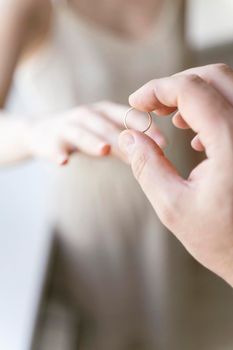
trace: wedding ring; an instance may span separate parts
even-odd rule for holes
[[[147,114],[148,118],[148,123],[147,127],[143,130],[142,131],[138,130],[139,131],[143,133],[146,133],[150,128],[152,124],[152,117],[150,113],[148,112],[144,112]],[[134,111],[134,107],[131,107],[126,113],[124,119],[124,125],[126,129],[130,129],[129,125],[128,127],[127,119],[129,114],[133,109]]]

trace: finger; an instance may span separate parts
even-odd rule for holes
[[[158,80],[151,80],[132,94],[129,97],[129,104],[133,107],[141,111],[147,111],[149,112],[154,111],[159,116],[167,115],[174,112],[177,108],[174,106],[168,106],[163,104],[158,98],[155,89],[155,82]]]
[[[121,131],[124,130],[124,119],[125,115],[129,108],[128,107],[110,102],[103,102],[98,104],[95,104],[93,108],[104,116],[112,121],[117,124]],[[128,121],[128,125],[130,129],[139,130],[144,130],[148,124],[148,116],[144,113],[138,112],[140,111],[133,110],[129,116]],[[164,135],[156,125],[153,120],[151,127],[147,132],[148,135],[162,148],[163,148],[167,145],[167,141]]]
[[[154,105],[155,106],[159,103],[169,107],[178,108],[184,120],[199,136],[201,142],[205,148],[208,155],[213,154],[213,151],[220,151],[224,148],[217,148],[219,137],[225,138],[226,134],[226,127],[229,122],[229,114],[233,115],[233,109],[227,100],[213,87],[198,76],[194,75],[178,75],[172,77],[156,80],[154,80],[153,85],[150,86],[150,90],[147,89],[147,100],[150,101],[150,106]],[[135,94],[140,94],[140,91]]]
[[[74,147],[75,147],[80,151],[86,154],[93,156],[105,156],[109,154],[111,150],[111,146],[104,140],[100,137],[91,133],[87,130],[81,127],[76,127],[68,125],[64,131],[64,139]]]
[[[90,133],[99,137],[110,145],[111,145],[111,154],[120,159],[126,162],[127,160],[120,150],[118,144],[118,139],[119,135],[122,130],[118,125],[108,118],[102,112],[98,112],[93,109],[85,109],[83,113],[83,117],[79,115],[77,119],[76,118],[76,123],[84,128],[90,132]]]
[[[192,148],[197,151],[199,152],[203,152],[205,149],[200,140],[199,136],[197,135],[192,139],[191,144]]]
[[[124,131],[120,136],[119,141],[120,149],[128,155],[132,168],[135,177],[141,186],[163,223],[171,229],[171,224],[170,219],[175,217],[176,213],[182,208],[184,195],[180,195],[186,191],[187,191],[187,186],[185,181],[178,174],[176,170],[153,140],[143,134],[133,131]]]
[[[186,75],[195,74],[199,76],[209,84],[213,86],[232,104],[233,104],[233,93],[232,95],[233,87],[233,70],[228,65],[220,63],[221,64],[213,64],[189,69],[177,74],[178,75],[182,75],[180,74]]]
[[[172,121],[175,126],[180,129],[190,129],[190,127],[185,121],[181,115],[179,111],[178,112],[177,111],[173,117],[172,116]]]
[[[233,105],[233,96],[232,92],[233,88],[233,72],[232,68],[227,65],[222,63],[212,64],[200,67],[192,68],[176,74],[173,76],[182,75],[198,75],[209,84],[210,84],[214,87]],[[141,110],[153,110],[154,103],[153,101],[151,107],[151,100],[148,100],[148,96],[143,95],[147,95],[147,91],[153,88],[153,80],[146,84],[140,89],[134,93],[130,97],[130,104]],[[157,108],[162,110],[163,106],[159,104],[159,100],[156,107]],[[165,108],[164,113],[169,113],[169,110]]]
[[[100,113],[105,116],[105,118],[109,119],[110,120],[114,123],[122,130],[124,126],[122,116],[124,116],[127,110],[127,107],[123,105],[114,103],[109,101],[105,101],[97,103],[96,103],[90,107],[95,112]]]
[[[85,111],[84,109],[83,115],[79,115],[77,119],[77,123],[90,132],[100,137],[112,145],[117,145],[118,143],[118,138],[120,131],[121,133],[121,128],[115,123],[109,119],[105,117],[104,113],[93,111],[95,110],[90,110],[86,109]]]
[[[146,112],[142,112],[134,109],[132,110],[131,110],[127,116],[127,124],[129,128],[137,131],[141,131],[146,129],[147,128],[150,121],[148,114]],[[167,141],[165,137],[156,124],[154,120],[152,120],[152,122],[151,127],[147,130],[146,134],[152,138],[161,148],[163,148],[167,145]],[[153,118],[152,114],[151,117]]]

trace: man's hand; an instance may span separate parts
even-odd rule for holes
[[[179,128],[191,128],[196,134],[191,146],[198,151],[205,150],[207,158],[192,171],[188,179],[182,178],[154,141],[147,136],[135,131],[124,131],[120,137],[120,147],[128,156],[134,174],[164,225],[168,227],[183,244],[190,253],[202,264],[226,280],[233,286],[233,128],[233,71],[228,67],[222,64],[218,64],[189,70],[170,77],[151,81],[130,96],[130,104],[137,109],[144,111],[154,111],[161,117],[177,110],[172,122]]]

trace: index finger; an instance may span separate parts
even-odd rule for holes
[[[199,67],[190,68],[182,72],[175,74],[177,75],[186,74],[184,75],[195,74],[199,76],[209,84],[210,84],[217,90],[233,105],[233,71],[231,67],[225,64],[221,63],[217,63]]]
[[[167,111],[178,109],[183,118],[198,135],[208,154],[214,149],[215,152],[219,149],[217,141],[221,138],[223,142],[226,135],[226,127],[229,123],[229,116],[233,116],[233,109],[230,103],[212,86],[196,75],[190,74],[188,75],[178,75],[170,77],[151,81],[145,85],[140,89],[130,96],[130,103],[133,107],[144,110],[162,110]]]

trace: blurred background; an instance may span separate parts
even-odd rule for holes
[[[233,349],[233,293],[227,285],[194,262],[166,230],[159,225],[148,204],[135,186],[123,165],[116,163],[97,165],[84,159],[78,163],[73,162],[67,171],[37,160],[25,164],[0,168],[0,350],[33,350],[120,349],[225,350]],[[105,99],[126,104],[128,95],[141,84],[152,78],[174,73],[184,68],[218,62],[223,62],[233,66],[233,2],[228,0],[157,1],[126,1],[128,8],[123,1],[111,0],[77,1],[53,1],[51,19],[52,29],[43,46],[23,59],[23,63],[17,63],[3,108],[12,113],[26,114],[64,111],[79,104],[86,104]],[[186,140],[182,143],[179,136],[167,124],[160,123],[171,142],[167,152],[185,175],[194,162],[191,151],[184,151]],[[136,23],[136,27],[146,28],[148,13],[142,8],[150,5],[154,12],[154,24],[138,34],[133,24],[123,27],[125,18],[129,17],[129,23]],[[122,182],[116,189],[113,173],[117,173]],[[102,206],[105,215],[92,213]],[[127,221],[126,216],[132,218],[133,223]],[[135,13],[130,10],[137,6]],[[117,208],[122,204],[122,212]],[[94,173],[90,178],[86,174]]]

